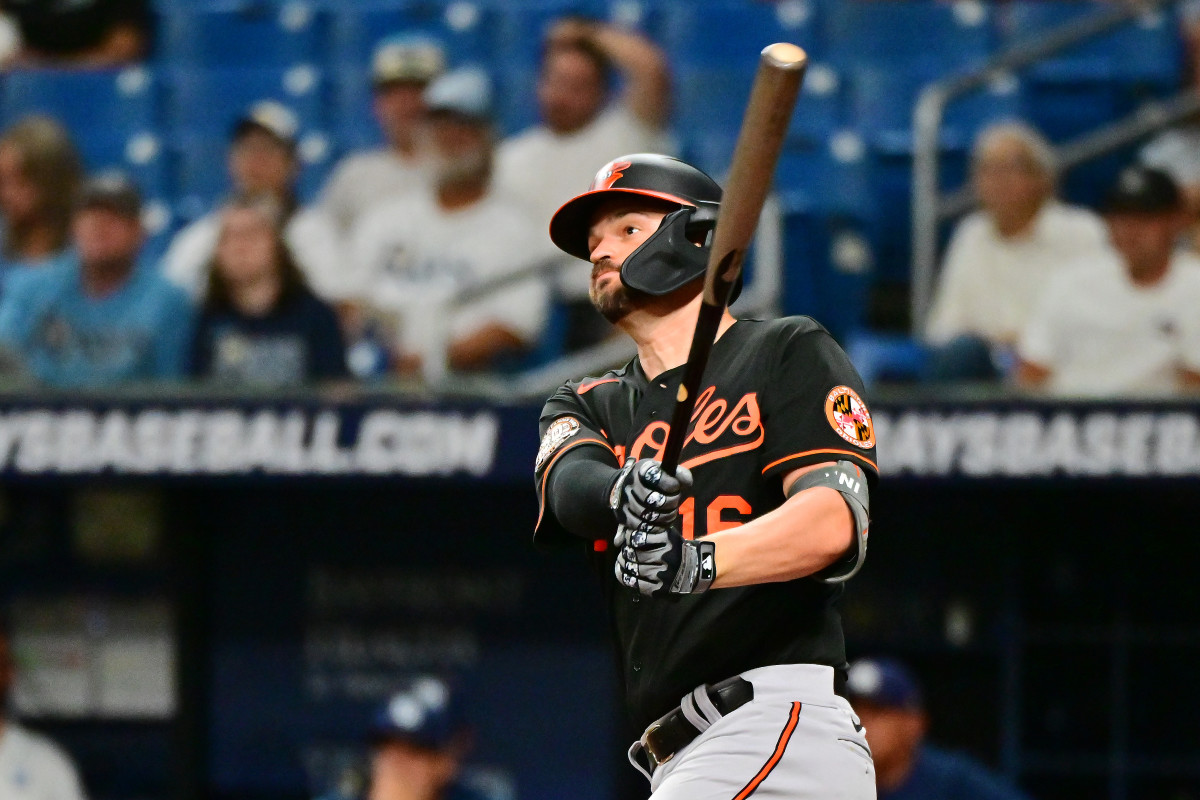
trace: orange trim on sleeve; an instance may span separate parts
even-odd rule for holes
[[[763,766],[755,777],[735,796],[732,800],[744,800],[754,793],[777,765],[781,759],[793,733],[798,723],[798,719],[802,703],[793,701],[788,721],[779,738],[775,749],[771,757]]]
[[[582,395],[590,391],[594,388],[600,385],[612,382],[619,382],[621,378],[610,378],[606,379],[601,379],[581,384],[576,391],[577,395]]]
[[[588,443],[595,443],[601,445],[616,457],[615,453],[609,444],[599,439],[593,438],[584,438],[572,442],[558,451],[548,463],[542,473],[539,488],[539,512],[535,527],[535,533],[540,526],[545,511],[545,489],[546,479],[553,466],[561,456],[578,446]]]
[[[788,461],[811,455],[820,454],[844,454],[858,459],[870,465],[878,472],[878,467],[876,463],[870,459],[858,453],[852,451],[837,449],[816,449],[802,452],[791,455],[778,460],[768,465],[762,470],[762,474],[765,474],[773,468]]]

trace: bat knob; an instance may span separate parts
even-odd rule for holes
[[[769,45],[762,50],[762,57],[772,63],[775,67],[783,69],[797,69],[803,66],[807,60],[807,55],[805,51],[794,43],[780,42]]]

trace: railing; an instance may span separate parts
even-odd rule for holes
[[[1178,4],[1178,0],[1142,0],[1117,5],[1103,13],[1059,26],[1029,42],[1019,44],[974,70],[935,82],[922,90],[913,113],[914,153],[912,192],[912,258],[911,311],[913,332],[922,332],[933,293],[938,253],[938,226],[942,221],[962,213],[973,205],[967,187],[943,196],[939,188],[940,167],[939,160],[940,131],[946,107],[951,101],[980,89],[1014,71],[1027,67],[1053,54],[1126,25],[1146,15],[1165,13]],[[1055,149],[1060,166],[1065,169],[1123,146],[1200,110],[1200,98],[1188,91],[1168,101],[1151,104],[1125,119],[1080,137]]]

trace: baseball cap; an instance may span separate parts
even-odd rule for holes
[[[432,36],[408,33],[390,36],[380,41],[373,52],[371,70],[373,83],[377,86],[392,82],[410,82],[427,83],[442,73],[446,64],[445,52],[441,42]]]
[[[132,218],[139,218],[141,210],[141,195],[137,186],[127,174],[116,170],[112,170],[97,174],[85,181],[79,192],[76,204],[76,210],[95,208],[102,208]]]
[[[481,121],[490,120],[492,111],[492,87],[491,80],[485,71],[477,68],[463,68],[442,75],[429,84],[424,93],[426,109],[428,114],[446,113]]]
[[[437,676],[421,675],[408,680],[375,712],[368,733],[370,739],[374,744],[392,740],[401,740],[432,749],[443,749],[467,728],[460,707],[448,681]]]
[[[1166,173],[1159,169],[1138,165],[1123,169],[1106,195],[1102,209],[1106,213],[1155,214],[1177,211],[1182,205],[1182,195],[1176,182]]]
[[[293,111],[281,103],[271,100],[262,100],[251,105],[235,124],[232,133],[232,138],[236,140],[251,130],[263,130],[289,148],[295,148],[300,126],[298,118]]]
[[[846,694],[851,701],[860,700],[882,707],[915,710],[924,707],[921,690],[916,680],[907,668],[898,661],[890,658],[863,658],[850,665],[846,683]]]

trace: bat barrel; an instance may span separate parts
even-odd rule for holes
[[[745,249],[754,234],[765,198],[770,189],[775,168],[807,64],[807,56],[803,49],[791,43],[777,43],[764,48],[735,148],[709,262],[713,265],[727,259],[729,252]],[[720,301],[712,279],[715,271],[710,267],[705,283],[705,302],[715,305]],[[731,281],[736,275],[727,276]]]

